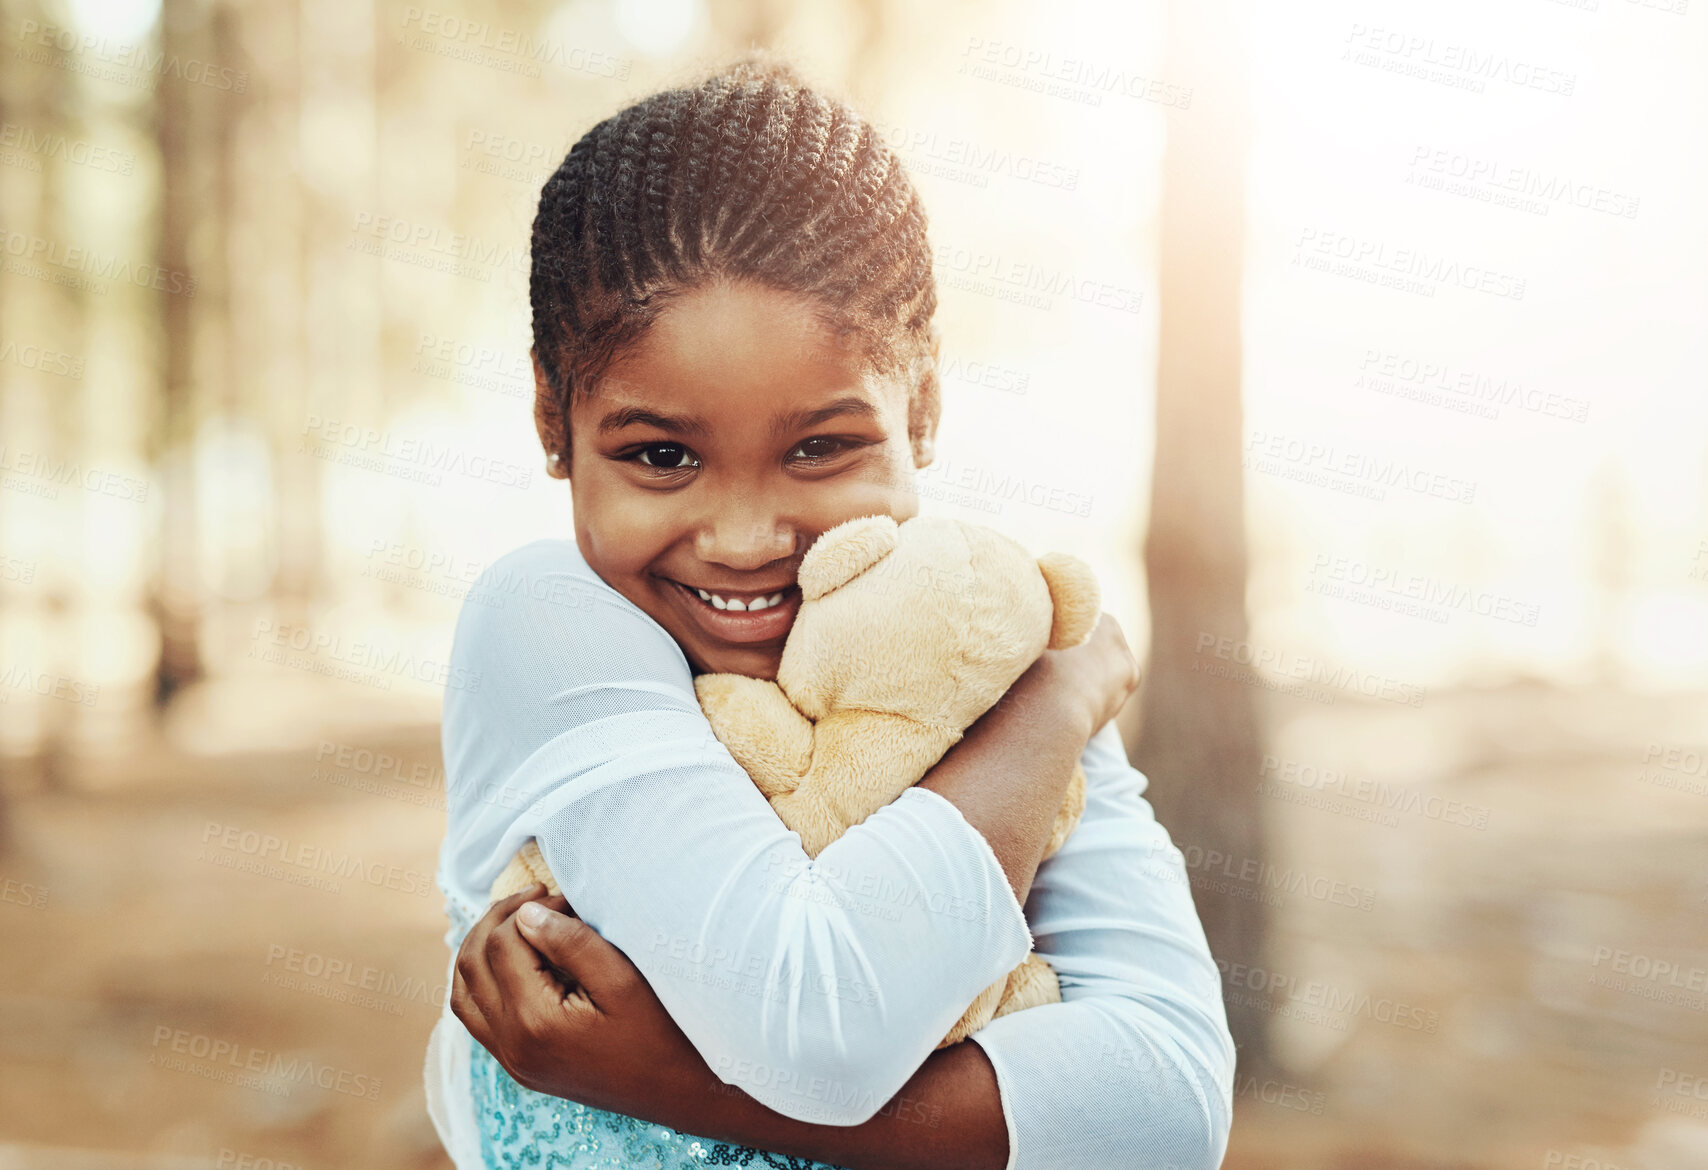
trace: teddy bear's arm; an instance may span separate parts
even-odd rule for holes
[[[858,710],[835,711],[815,725],[811,763],[794,791],[771,800],[784,823],[801,835],[804,850],[813,857],[841,834],[898,797],[923,776],[961,736],[947,727],[935,726],[891,714]]]
[[[813,724],[795,708],[776,682],[730,673],[697,675],[694,682],[697,697],[714,734],[768,799],[794,790],[809,767],[813,752]]]
[[[695,677],[696,695],[714,733],[771,803],[784,825],[800,834],[804,851],[813,858],[851,826],[860,823],[920,779],[958,736],[896,716],[863,711],[836,712],[815,725],[798,711],[775,682],[722,672]]]

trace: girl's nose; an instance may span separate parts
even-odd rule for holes
[[[796,538],[793,527],[772,518],[758,517],[733,510],[729,513],[711,518],[701,529],[696,540],[696,554],[706,562],[720,564],[737,571],[751,571],[763,568],[793,554]]]

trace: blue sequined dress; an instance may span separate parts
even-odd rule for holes
[[[484,1164],[491,1170],[681,1170],[702,1167],[737,1167],[773,1170],[845,1170],[829,1164],[683,1134],[671,1128],[533,1091],[518,1084],[479,1042],[470,1044],[470,1086]],[[454,914],[453,952],[472,925]]]

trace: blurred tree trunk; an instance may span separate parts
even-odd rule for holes
[[[162,477],[162,530],[151,607],[160,632],[161,646],[155,674],[155,703],[162,709],[181,688],[200,677],[197,523],[193,451],[195,426],[194,377],[194,299],[183,295],[165,295],[160,305],[163,344],[160,403],[152,455]],[[198,213],[199,161],[196,155],[197,136],[189,87],[177,79],[163,78],[155,90],[154,131],[160,159],[160,224],[156,261],[164,270],[190,272],[189,240],[193,219]],[[165,0],[159,20],[160,49],[166,58],[211,60],[202,31],[202,6],[185,0]]]
[[[4,856],[11,846],[11,827],[8,794],[9,790],[8,757],[0,754],[0,856]],[[18,113],[13,100],[13,91],[19,70],[8,74],[0,74],[0,126],[7,126]],[[4,273],[0,273],[0,327],[10,334],[10,323],[6,314],[10,280]],[[5,396],[6,380],[0,377],[0,426],[4,425],[9,404]],[[0,547],[5,547],[10,542],[11,534],[0,527]],[[0,594],[0,607],[5,604],[4,594]]]
[[[1247,59],[1243,5],[1237,0],[1171,0],[1163,79],[1191,90],[1190,106],[1169,109],[1161,210],[1159,357],[1153,494],[1145,557],[1151,612],[1150,660],[1141,701],[1135,763],[1152,781],[1147,797],[1178,846],[1224,854],[1235,868],[1266,860],[1265,838],[1257,788],[1260,748],[1252,688],[1197,671],[1200,637],[1246,639],[1245,585],[1247,572],[1241,455],[1241,300],[1248,121]],[[1212,951],[1220,961],[1259,963],[1267,928],[1265,906],[1256,897],[1231,897],[1198,888],[1201,872],[1189,866],[1197,904]],[[1265,1011],[1237,1003],[1227,1013],[1244,1069],[1265,1062]]]

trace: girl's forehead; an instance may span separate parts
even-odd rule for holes
[[[747,281],[717,281],[671,296],[660,315],[637,344],[637,357],[649,351],[659,357],[706,361],[741,350],[775,359],[800,358],[838,367],[857,364],[860,349],[846,340],[850,335],[832,328],[824,307],[806,296]]]
[[[857,334],[832,327],[820,306],[801,296],[747,283],[727,283],[702,287],[672,297],[646,331],[613,360],[586,406],[600,415],[623,407],[652,406],[674,410],[765,408],[768,414],[785,408],[827,406],[832,399],[861,398],[880,414],[887,413],[893,388],[872,370]]]

